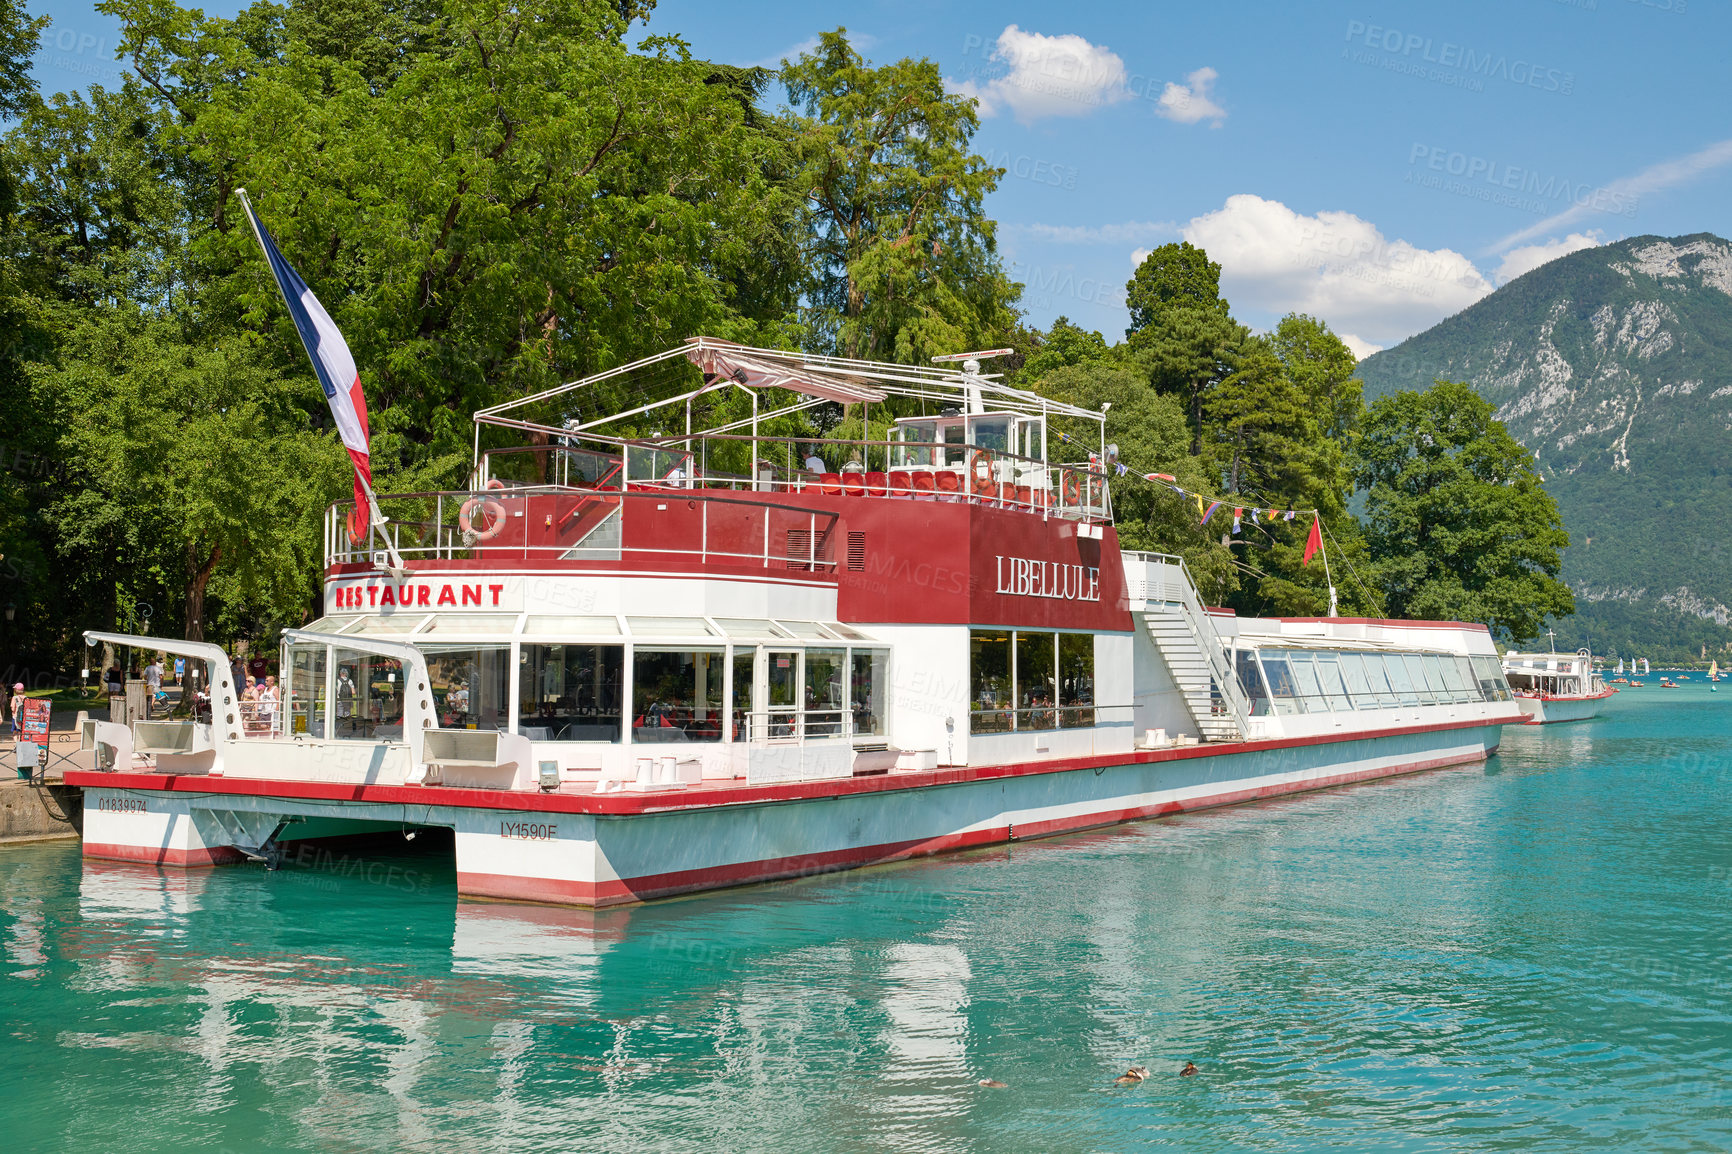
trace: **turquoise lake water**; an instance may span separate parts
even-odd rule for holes
[[[189,872],[83,863],[73,842],[0,849],[0,1150],[22,1151],[552,1151],[1699,1150],[1732,1148],[1732,688],[1712,696],[1699,681],[1687,689],[1626,691],[1594,722],[1506,731],[1502,752],[1488,764],[990,851],[596,913],[457,901],[449,855],[429,837],[355,858]],[[1112,1084],[1131,1063],[1153,1071],[1140,1086]]]

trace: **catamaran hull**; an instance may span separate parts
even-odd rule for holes
[[[1527,718],[1526,725],[1545,724],[1585,720],[1598,716],[1604,702],[1615,690],[1586,697],[1518,697],[1517,701]]]
[[[226,831],[245,825],[266,829],[287,818],[281,837],[328,835],[352,821],[454,829],[458,892],[464,896],[597,907],[869,865],[1270,798],[1484,760],[1497,747],[1502,724],[1475,723],[1388,731],[1343,740],[1311,738],[1192,747],[1060,762],[956,769],[763,787],[730,786],[671,795],[522,794],[434,787],[363,786],[114,773],[74,774],[86,789],[85,856],[179,867],[245,860]]]

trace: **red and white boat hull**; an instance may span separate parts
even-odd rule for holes
[[[1515,699],[1527,717],[1526,724],[1546,724],[1585,720],[1598,716],[1604,701],[1617,691],[1609,689],[1604,692],[1584,697],[1542,696],[1520,696]]]
[[[775,786],[724,785],[672,795],[516,794],[496,791],[171,777],[151,774],[83,774],[86,792],[85,856],[179,866],[201,866],[241,860],[228,835],[237,813],[308,819],[283,834],[331,832],[330,820],[451,826],[455,832],[458,891],[473,897],[606,906],[720,887],[826,872],[1256,800],[1448,766],[1477,763],[1497,749],[1501,724],[1474,723],[1395,730],[1343,740],[1311,738],[1192,747],[1044,763],[947,769]]]

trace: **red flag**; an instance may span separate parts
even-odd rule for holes
[[[1314,518],[1303,553],[1302,565],[1307,566],[1312,558],[1322,547],[1322,542],[1318,517],[1314,514]]]

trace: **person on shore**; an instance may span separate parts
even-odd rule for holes
[[[14,685],[10,698],[9,707],[6,712],[9,719],[12,733],[15,737],[22,732],[24,723],[24,706],[27,699],[24,683],[19,682]]]
[[[124,676],[120,666],[117,662],[106,671],[105,681],[108,694],[112,696],[124,694]]]
[[[146,686],[146,710],[147,716],[153,715],[157,698],[161,691],[162,680],[164,670],[159,658],[154,658],[144,671],[144,679]]]

